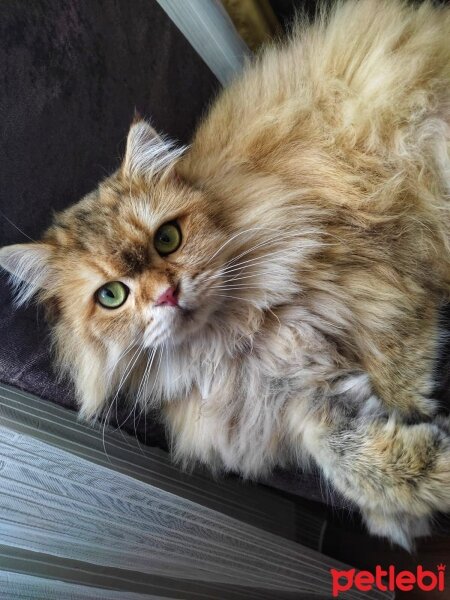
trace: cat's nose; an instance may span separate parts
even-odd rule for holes
[[[155,303],[156,306],[171,306],[178,307],[178,287],[170,287],[164,291],[157,299]]]

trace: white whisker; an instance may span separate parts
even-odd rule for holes
[[[141,409],[137,418],[140,419],[146,407],[143,396],[149,380],[151,372],[152,367],[156,353],[156,348],[153,348],[150,355],[150,359],[147,363],[147,365],[142,378],[141,383],[138,390],[135,403],[133,410],[136,410],[139,402],[141,405]],[[134,416],[134,420],[136,423],[136,413]],[[142,401],[140,400],[142,395]]]
[[[232,285],[222,284],[224,285],[213,286],[209,289],[214,290],[223,290],[240,289],[244,289],[242,290],[249,289],[261,289],[261,286],[248,286],[244,284],[240,285],[241,284]]]
[[[299,237],[298,233],[289,235],[275,236],[266,240],[264,240],[249,248],[244,251],[240,254],[229,261],[230,266],[237,261],[242,257],[248,254],[261,247],[263,247],[273,243],[280,243],[291,239],[295,239]]]
[[[249,302],[251,301],[247,298],[244,298],[230,295],[226,294],[216,294],[214,295],[218,296],[235,299]]]
[[[277,231],[274,229],[266,228],[262,227],[258,227],[256,228],[251,228],[241,231],[234,235],[219,247],[219,248],[210,258],[207,262],[205,266],[207,266],[216,255],[225,247],[238,237],[246,233],[248,233],[254,231],[262,231],[266,230],[271,231]]]
[[[111,402],[105,417],[104,425],[103,430],[103,446],[106,454],[105,441],[105,432],[106,424],[108,420],[110,411],[111,411],[113,406],[116,405],[116,416],[117,414],[117,407],[118,397],[121,390],[127,378],[140,356],[144,348],[145,347],[141,344],[135,352],[128,363],[126,368],[120,380],[118,387],[114,396]],[[121,424],[122,425],[127,421],[129,417]],[[116,429],[120,429],[120,424]]]

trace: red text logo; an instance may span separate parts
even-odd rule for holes
[[[342,570],[330,569],[332,580],[332,593],[333,597],[337,597],[342,593],[354,588],[360,591],[370,591],[375,588],[381,591],[410,591],[416,588],[425,591],[430,591],[435,590],[444,591],[445,585],[445,565],[441,564],[437,566],[437,571],[424,570],[420,564],[414,572],[405,570],[397,571],[392,565],[385,569],[377,565],[374,573],[367,571],[356,571],[356,569]]]

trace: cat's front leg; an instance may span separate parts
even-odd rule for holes
[[[292,402],[286,414],[292,441],[303,447],[314,459],[329,482],[347,498],[359,506],[368,528],[372,533],[385,536],[408,549],[412,549],[414,537],[428,533],[428,521],[435,511],[450,512],[450,436],[447,422],[437,420],[429,423],[405,424],[393,415],[384,414],[376,397],[371,395],[365,399],[355,397],[354,390],[351,386],[347,392],[320,398],[314,407],[311,403],[307,408],[304,401]],[[341,382],[341,388],[345,389],[345,382]]]

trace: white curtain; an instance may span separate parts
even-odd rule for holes
[[[136,463],[128,475],[126,466],[120,464],[121,451],[119,440],[113,459],[103,454],[104,464],[95,459],[95,447],[103,444],[101,432],[85,428],[77,423],[75,415],[61,409],[4,389],[0,423],[0,599],[102,598],[140,600],[158,598],[278,599],[287,598],[329,598],[331,590],[330,566],[342,566],[317,552],[185,497],[181,486],[176,494],[151,481],[151,475],[140,471],[136,464],[144,459],[132,440],[128,440],[127,452],[135,454]],[[378,592],[370,594],[354,591],[346,594],[347,599],[387,598],[392,596]],[[219,485],[223,502],[229,494],[233,504],[238,497],[235,487],[225,482]],[[208,482],[194,477],[191,482],[200,496]],[[261,496],[261,515],[265,512],[263,491],[250,487],[256,508],[255,497]],[[109,451],[114,445],[114,435],[108,434],[106,441]],[[249,491],[241,485],[243,503]],[[71,444],[72,452],[62,448],[63,442]],[[80,431],[89,431],[89,437],[79,438]],[[161,482],[162,467],[154,482]],[[183,475],[185,484],[189,484],[189,476]]]

